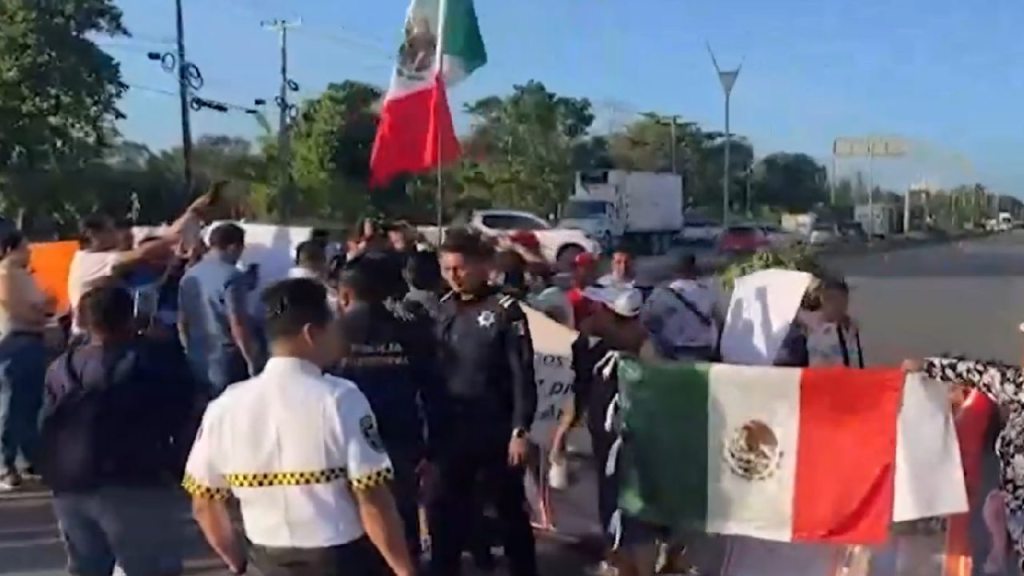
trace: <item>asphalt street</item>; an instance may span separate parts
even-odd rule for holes
[[[866,358],[870,364],[894,365],[904,358],[951,352],[1012,361],[1019,360],[1023,337],[1016,327],[1024,320],[1024,233],[1013,233],[1000,236],[955,244],[906,249],[895,253],[829,257],[825,264],[846,275],[852,288],[852,307],[862,329]],[[38,491],[0,496],[0,575],[22,575],[45,576],[64,573],[64,554],[46,493]],[[178,525],[189,533],[188,574],[222,574],[220,566],[210,555],[194,527],[183,504]],[[545,576],[574,576],[582,573],[580,558],[555,541],[543,540],[540,549]],[[988,472],[991,477],[995,466],[989,461]],[[980,525],[974,532],[981,535]]]

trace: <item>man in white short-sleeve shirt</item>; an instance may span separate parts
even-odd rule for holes
[[[170,252],[174,244],[182,240],[183,232],[198,227],[202,219],[202,213],[211,203],[211,195],[203,195],[193,202],[182,216],[177,220],[155,241],[145,243],[131,250],[123,250],[119,233],[112,218],[101,214],[95,214],[84,219],[82,226],[82,247],[72,258],[68,273],[68,297],[72,312],[73,329],[77,334],[80,330],[75,312],[82,295],[100,281],[125,270],[157,254]]]
[[[208,407],[187,464],[184,486],[193,497],[194,515],[211,546],[236,575],[245,572],[246,559],[241,538],[234,533],[224,500],[232,496],[238,500],[255,564],[266,574],[341,574],[357,576],[387,573],[387,568],[399,576],[412,576],[414,569],[389,486],[393,471],[368,402],[352,382],[323,374],[323,368],[335,364],[340,352],[339,333],[327,304],[325,286],[312,279],[288,279],[272,286],[262,295],[272,355],[261,375],[230,387]]]

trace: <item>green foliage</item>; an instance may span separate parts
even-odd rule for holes
[[[800,153],[794,154],[780,152],[766,156],[754,166],[752,177],[754,196],[759,202],[793,212],[806,212],[819,204],[828,203],[829,197],[825,168],[808,155]]]
[[[468,160],[463,165],[458,178],[464,196],[488,199],[491,205],[532,210],[540,214],[552,213],[571,191],[574,178],[574,159],[590,157],[594,163],[600,152],[600,148],[589,148],[585,137],[594,119],[590,100],[560,96],[550,91],[540,82],[531,81],[526,84],[514,86],[511,94],[503,98],[492,96],[466,105],[465,111],[473,118],[472,130],[464,142]]]
[[[122,117],[115,104],[127,88],[122,82],[118,63],[98,47],[91,38],[97,34],[115,36],[128,34],[122,23],[122,14],[112,0],[68,0],[43,2],[36,0],[0,0],[0,149],[0,169],[27,169],[76,161],[95,156],[97,149],[102,148],[113,121]]]
[[[787,250],[758,252],[741,260],[732,263],[723,270],[721,277],[724,288],[730,291],[736,279],[761,270],[776,268],[806,272],[820,278],[826,273],[818,262],[813,252],[805,247],[799,246]]]
[[[383,95],[378,88],[355,81],[346,81],[339,84],[330,84],[318,98],[304,102],[292,131],[292,171],[296,187],[300,193],[301,215],[321,217],[358,214],[367,209],[369,201],[367,183],[369,176],[369,163],[377,122],[375,106]]]

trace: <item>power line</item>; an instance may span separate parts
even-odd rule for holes
[[[336,30],[329,30],[325,28],[309,28],[304,30],[304,33],[310,36],[319,38],[350,49],[357,48],[376,53],[377,57],[385,59],[390,62],[395,61],[395,49],[373,40],[362,37],[340,29]]]
[[[191,110],[196,111],[207,109],[223,113],[232,110],[243,112],[247,114],[256,114],[259,112],[256,108],[216,99],[201,98],[197,96],[192,96],[189,101],[189,106]],[[171,90],[136,84],[126,84],[131,89],[171,97],[178,97],[178,93]]]

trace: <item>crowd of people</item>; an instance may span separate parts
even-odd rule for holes
[[[603,277],[598,256],[581,253],[568,271],[556,270],[527,238],[486,239],[469,230],[451,229],[436,248],[403,226],[365,220],[342,246],[319,230],[295,248],[294,268],[260,292],[262,272],[257,264],[241,265],[247,242],[243,225],[219,222],[203,237],[198,234],[217,199],[204,195],[162,233],[135,241],[125,227],[101,215],[84,220],[82,244],[69,269],[67,339],[60,341],[54,301],[39,290],[29,270],[27,242],[15,229],[0,236],[0,490],[16,490],[37,477],[51,490],[72,574],[106,576],[118,566],[126,575],[181,573],[184,535],[178,528],[180,485],[191,495],[195,519],[211,547],[233,573],[244,574],[251,559],[266,574],[459,574],[464,551],[484,570],[493,568],[492,537],[501,542],[511,575],[534,576],[539,573],[523,475],[537,463],[530,435],[537,404],[533,346],[525,305],[580,333],[573,347],[574,392],[547,450],[553,469],[565,462],[569,429],[584,422],[593,441],[594,462],[605,463],[616,439],[604,420],[618,386],[608,364],[616,355],[631,354],[647,361],[716,361],[724,319],[719,288],[690,254],[678,257],[670,280],[652,288],[638,285],[632,253],[617,248]],[[808,293],[778,358],[777,365],[865,367],[857,323],[849,316],[849,289],[841,279],[821,279]],[[1021,411],[1024,379],[1019,368],[956,359],[934,359],[906,365],[937,378],[969,384],[1012,414],[1000,444],[1010,535],[1020,551],[1022,532]],[[616,479],[596,466],[601,524],[619,528],[598,571],[630,576],[677,568],[686,544],[666,528],[616,516]],[[245,532],[236,531],[232,501],[237,502]]]

